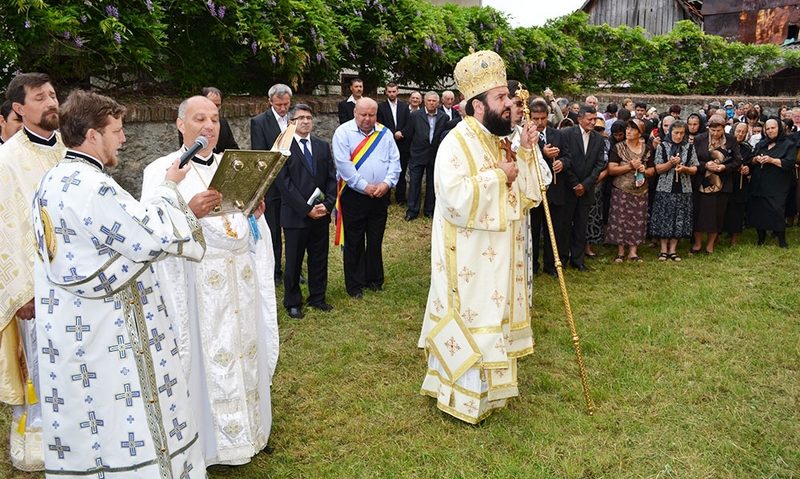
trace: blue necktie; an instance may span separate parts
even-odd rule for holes
[[[301,139],[300,141],[303,146],[303,153],[305,157],[306,161],[311,172],[314,173],[313,157],[308,147],[308,139]]]

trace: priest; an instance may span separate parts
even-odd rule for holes
[[[220,194],[208,187],[219,165],[220,156],[213,153],[219,132],[219,114],[216,106],[207,97],[195,96],[181,102],[176,123],[184,138],[184,147],[153,162],[144,169],[142,199],[150,198],[164,179],[165,170],[201,135],[208,139],[208,146],[192,158],[190,172],[178,188],[200,220],[207,243],[207,253],[202,262],[196,263],[176,258],[160,263],[158,269],[172,323],[178,334],[180,355],[193,392],[191,399],[201,424],[201,435],[207,464],[237,465],[249,462],[253,456],[266,447],[271,427],[270,387],[278,356],[278,330],[273,272],[274,260],[269,229],[263,217],[263,202],[254,216],[246,217],[241,213],[207,216],[220,199]]]
[[[509,95],[504,62],[495,52],[480,51],[463,58],[456,66],[454,77],[459,89],[467,97],[466,116],[444,139],[437,154],[434,179],[437,201],[432,225],[431,284],[418,345],[427,352],[427,370],[421,393],[436,398],[438,409],[468,423],[478,423],[517,394],[517,359],[533,352],[526,269],[524,222],[529,210],[540,203],[539,166],[532,149],[538,136],[532,124],[525,125],[520,135],[518,149],[514,152],[506,136],[512,132],[511,117],[512,99]]]
[[[187,401],[189,390],[178,355],[177,345],[161,295],[161,286],[154,273],[153,263],[171,254],[199,261],[206,250],[200,225],[175,187],[188,173],[174,162],[147,202],[139,203],[108,174],[107,168],[117,165],[117,152],[126,139],[121,126],[125,108],[109,97],[74,89],[60,110],[62,136],[68,149],[64,158],[44,175],[33,198],[33,232],[36,239],[35,288],[37,350],[44,434],[45,474],[47,478],[121,477],[151,478],[205,478],[205,467],[198,438],[197,420]]]
[[[9,84],[6,95],[11,107],[7,120],[14,116],[22,119],[23,127],[0,147],[0,238],[0,401],[13,405],[9,448],[13,467],[27,471],[40,470],[44,467],[42,446],[41,413],[35,386],[35,364],[33,324],[27,321],[34,317],[34,285],[33,281],[34,251],[34,238],[31,226],[31,199],[42,176],[63,157],[65,150],[57,129],[59,125],[58,102],[55,90],[48,76],[40,73],[24,73],[16,76]]]

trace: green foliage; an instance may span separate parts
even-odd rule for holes
[[[370,90],[389,79],[427,89],[450,86],[453,65],[471,49],[492,49],[507,61],[509,78],[520,79],[535,91],[548,86],[563,93],[609,88],[652,93],[715,93],[738,81],[756,78],[786,66],[800,66],[800,53],[771,45],[744,45],[706,34],[692,21],[680,21],[669,34],[650,37],[640,28],[589,25],[586,13],[577,12],[534,28],[512,28],[504,14],[488,7],[435,6],[424,0],[65,0],[53,3],[41,0],[0,0],[0,81],[8,81],[15,70],[49,72],[62,84],[87,83],[91,76],[101,88],[128,90],[158,88],[170,93],[194,91],[210,83],[232,93],[264,93],[270,84],[281,80],[306,93],[322,83],[336,83],[343,68],[357,71]]]

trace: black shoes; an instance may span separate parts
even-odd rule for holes
[[[367,285],[368,286],[366,287],[372,291],[378,292],[383,290],[382,285],[376,283],[372,283]]]
[[[406,213],[405,218],[404,216],[405,221],[411,221],[417,218],[417,215],[414,215],[410,213]]]
[[[352,293],[348,293],[350,297],[354,298],[355,299],[363,299],[363,292],[362,290],[358,290],[358,291]]]
[[[544,268],[543,271],[546,274],[552,277],[556,278],[558,277],[556,269],[546,268]]]
[[[308,304],[308,307],[321,311],[325,312],[329,312],[333,310],[333,306],[326,302],[322,302],[320,303]]]
[[[301,309],[298,307],[291,307],[287,309],[288,316],[294,319],[302,319],[304,316]]]
[[[571,266],[572,268],[581,272],[588,272],[591,270],[584,264],[576,264],[572,263]]]

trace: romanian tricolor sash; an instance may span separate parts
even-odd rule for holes
[[[351,154],[351,159],[357,171],[361,167],[366,160],[376,148],[382,137],[388,129],[376,122],[375,130],[358,144]],[[340,179],[338,183],[338,189],[336,203],[336,213],[334,245],[339,246],[343,245],[344,241],[344,231],[342,216],[342,209],[340,200],[342,191],[346,185],[344,180]]]

